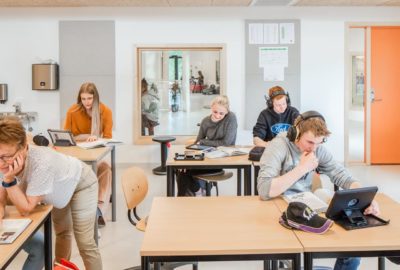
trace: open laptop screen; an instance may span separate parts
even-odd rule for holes
[[[73,136],[71,132],[66,130],[62,130],[48,129],[48,132],[52,142],[54,146],[74,146],[77,144],[76,143]]]

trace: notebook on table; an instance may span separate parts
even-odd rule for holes
[[[2,224],[0,228],[0,244],[10,244],[14,242],[15,240],[25,229],[32,221],[31,219],[25,219],[3,219]]]

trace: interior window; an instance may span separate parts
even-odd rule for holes
[[[150,141],[151,136],[165,135],[170,136],[195,136],[198,132],[198,125],[204,117],[210,113],[209,104],[215,96],[224,93],[221,77],[221,62],[223,47],[182,48],[138,48],[138,96],[140,111],[137,120],[135,141],[139,143],[143,141]]]

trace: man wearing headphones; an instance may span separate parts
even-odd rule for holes
[[[293,126],[288,129],[287,133],[282,133],[275,137],[267,146],[260,161],[260,169],[257,187],[261,200],[267,200],[278,196],[282,194],[291,194],[306,191],[311,191],[312,180],[314,172],[317,170],[321,173],[327,175],[334,184],[344,189],[348,189],[361,187],[360,183],[350,175],[346,169],[333,160],[333,156],[322,145],[330,134],[330,132],[327,128],[324,117],[316,111],[308,111],[298,116],[295,121]],[[360,258],[338,258],[336,262],[334,270],[353,270],[358,269]],[[379,207],[376,201],[373,201],[369,207],[365,210],[364,214],[370,214],[379,215]]]
[[[267,101],[267,108],[262,111],[258,117],[257,122],[253,129],[253,141],[256,146],[261,146],[265,147],[268,141],[272,140],[278,133],[287,131],[294,121],[299,114],[298,110],[290,105],[290,101],[289,94],[285,92],[283,88],[279,86],[275,86],[269,89]]]

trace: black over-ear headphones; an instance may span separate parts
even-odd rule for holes
[[[290,141],[294,142],[298,137],[299,136],[298,125],[302,122],[311,118],[319,118],[323,120],[325,123],[325,120],[323,116],[319,113],[316,111],[308,111],[299,115],[300,119],[295,125],[290,126],[287,132],[287,137]]]
[[[286,97],[287,104],[289,107],[290,103],[290,100],[289,93],[288,93],[283,90],[278,90],[280,91],[275,91],[268,97],[266,97],[266,100],[267,106],[269,109],[273,109],[273,99],[277,96],[281,95],[285,95]]]

